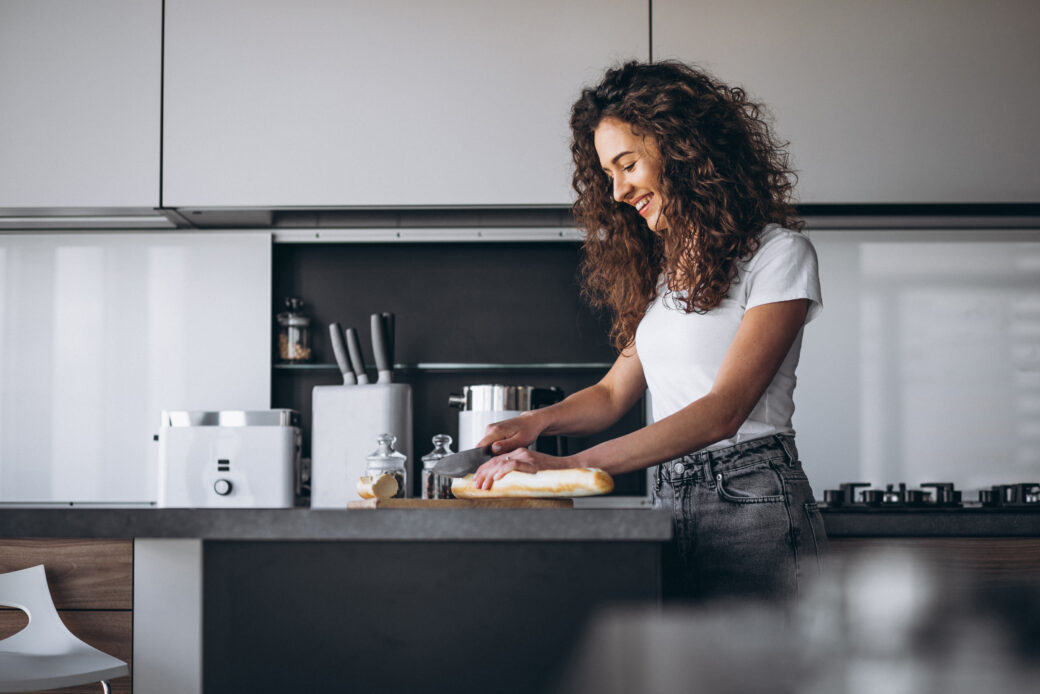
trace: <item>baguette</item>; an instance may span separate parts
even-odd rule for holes
[[[359,479],[357,486],[357,491],[360,496],[365,499],[386,499],[395,497],[398,493],[399,489],[399,485],[397,479],[392,475],[388,474],[384,474],[377,477],[363,476]]]
[[[561,497],[566,498],[605,494],[613,491],[614,485],[612,477],[602,470],[594,468],[570,468],[566,469],[543,470],[536,473],[529,473],[513,470],[494,482],[490,490],[476,489],[472,487],[473,474],[452,480],[452,492],[456,498],[468,499],[514,497],[543,498]]]

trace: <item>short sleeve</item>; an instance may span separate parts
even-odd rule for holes
[[[819,277],[818,260],[815,249],[808,237],[801,233],[779,227],[767,230],[763,233],[760,247],[747,266],[745,278],[745,309],[764,304],[805,298],[810,300],[806,323],[814,319],[822,307],[822,295]]]

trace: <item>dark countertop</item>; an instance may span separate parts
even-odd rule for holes
[[[196,538],[206,540],[457,541],[592,541],[659,542],[671,539],[671,519],[666,511],[639,509],[378,509],[374,510],[246,509],[69,508],[0,507],[0,538]]]
[[[605,509],[440,509],[314,510],[305,508],[283,509],[187,509],[0,506],[0,538],[195,538],[207,540],[472,541],[664,541],[671,538],[670,516],[666,511],[641,508]],[[955,510],[890,510],[878,511],[825,509],[821,508],[829,537],[1040,537],[1040,512],[970,508]]]

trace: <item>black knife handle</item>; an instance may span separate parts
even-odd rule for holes
[[[384,335],[386,339],[387,355],[390,369],[393,369],[395,362],[395,314],[391,312],[385,312],[381,313],[384,330]]]

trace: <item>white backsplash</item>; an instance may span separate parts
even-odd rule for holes
[[[25,234],[0,236],[0,502],[149,502],[156,498],[156,435],[161,409],[268,409],[270,400],[271,244],[269,233],[200,233]]]
[[[1040,481],[1040,231],[814,231],[809,233],[819,253],[825,310],[805,330],[794,418],[800,452],[818,498],[842,481],[863,481],[875,485],[953,481],[966,492],[1004,483]]]

